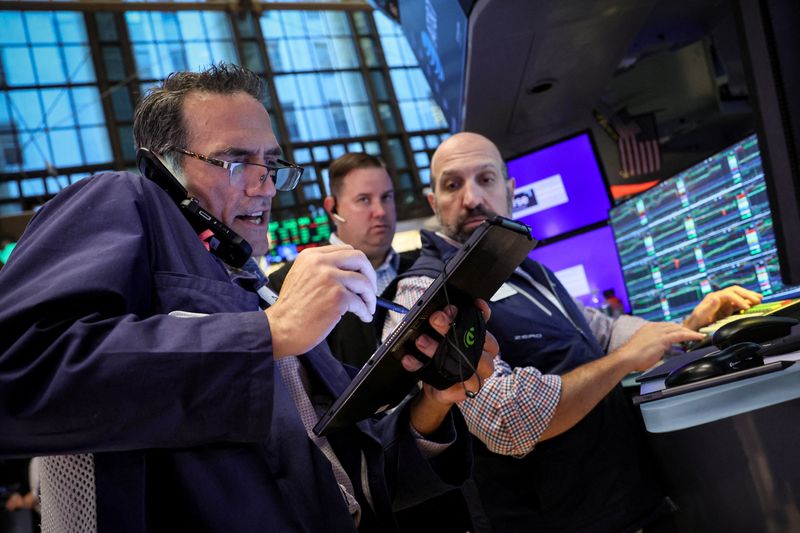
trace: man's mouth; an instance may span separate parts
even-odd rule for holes
[[[264,217],[264,210],[260,211],[256,211],[243,215],[238,215],[236,218],[244,221],[254,225],[261,225],[263,221]]]

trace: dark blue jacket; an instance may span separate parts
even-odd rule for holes
[[[355,530],[326,458],[310,440],[281,379],[275,377],[268,320],[259,308],[257,296],[232,283],[223,265],[207,251],[167,195],[149,181],[125,172],[90,177],[63,191],[36,215],[0,276],[0,456],[14,456],[94,452],[98,526],[101,531],[346,531]],[[433,461],[424,460],[408,430],[407,408],[377,423],[366,422],[330,437],[331,444],[356,485],[357,495],[366,511],[358,473],[363,456],[369,471],[369,486],[376,513],[366,512],[362,530],[385,531],[395,529],[391,509],[406,507],[463,481],[467,467],[468,444],[462,439]],[[328,403],[345,389],[351,377],[322,344],[301,358],[312,382],[312,402]],[[166,314],[176,310],[210,314],[202,317],[180,318]],[[454,416],[459,432],[463,422]]]
[[[635,530],[650,519],[664,502],[642,442],[642,432],[634,409],[618,386],[577,425],[558,437],[539,443],[533,452],[521,459],[498,455],[490,452],[476,440],[476,460],[474,476],[480,495],[481,504],[496,531],[584,531],[591,532]],[[604,355],[603,350],[593,335],[582,313],[553,273],[537,262],[526,258],[521,267],[524,272],[554,293],[567,312],[567,317],[521,275],[515,272],[508,282],[523,290],[528,296],[519,293],[491,303],[492,315],[487,327],[498,339],[501,357],[512,367],[534,366],[544,373],[562,374]],[[422,230],[422,257],[402,277],[424,276],[435,277],[442,269],[443,263],[455,254],[457,248],[434,233]]]

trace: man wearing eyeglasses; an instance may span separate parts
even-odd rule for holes
[[[170,197],[153,182],[125,171],[92,176],[64,190],[38,212],[0,276],[0,455],[41,455],[42,526],[44,531],[391,531],[396,527],[391,510],[409,506],[464,481],[469,463],[463,420],[449,408],[464,397],[462,384],[440,392],[429,387],[379,422],[365,422],[322,439],[310,432],[319,414],[349,384],[349,376],[321,342],[344,312],[351,312],[368,322],[375,308],[375,275],[364,254],[342,244],[301,253],[286,279],[279,300],[271,306],[259,301],[258,290],[263,281],[255,270],[229,265],[208,252],[214,240],[196,232]],[[138,106],[133,127],[136,145],[157,155],[204,210],[250,242],[254,254],[265,254],[270,207],[277,190],[294,188],[301,171],[283,160],[266,111],[260,102],[261,80],[241,67],[221,64],[201,73],[174,73]],[[430,324],[443,334],[454,317],[452,308],[434,313]],[[419,349],[431,356],[437,344],[423,337]],[[482,368],[490,371],[491,341]]]

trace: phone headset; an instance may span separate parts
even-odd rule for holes
[[[137,166],[144,177],[156,183],[168,194],[177,205],[196,233],[200,234],[207,231],[211,231],[212,235],[208,241],[209,251],[233,267],[241,268],[252,255],[252,247],[247,241],[200,206],[197,199],[190,196],[188,192],[178,180],[167,168],[154,152],[146,148],[139,148],[136,156]]]
[[[334,204],[331,210],[331,217],[338,222],[342,223],[346,223],[347,221],[345,218],[338,214],[337,209],[336,201],[334,197]]]

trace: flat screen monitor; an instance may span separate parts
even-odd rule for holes
[[[767,300],[795,291],[782,282],[772,218],[757,137],[752,135],[612,209],[610,215],[628,294],[633,314],[652,320],[671,320],[686,316],[707,293],[734,284],[761,292]]]
[[[516,185],[513,203],[513,218],[529,225],[533,236],[541,241],[581,228],[607,220],[611,203],[610,194],[599,164],[590,134],[585,132],[517,157],[507,160],[509,176],[515,178]]]
[[[301,213],[291,212],[275,213],[275,219],[270,221],[268,228],[270,245],[269,262],[273,264],[293,260],[299,252],[306,248],[327,244],[332,231],[330,221],[326,212],[319,206],[312,205]]]
[[[620,265],[615,246],[613,232],[608,225],[552,243],[537,247],[528,256],[554,271],[555,275],[573,297],[587,306],[602,308],[608,308],[611,293],[621,300],[626,312],[630,309]]]

